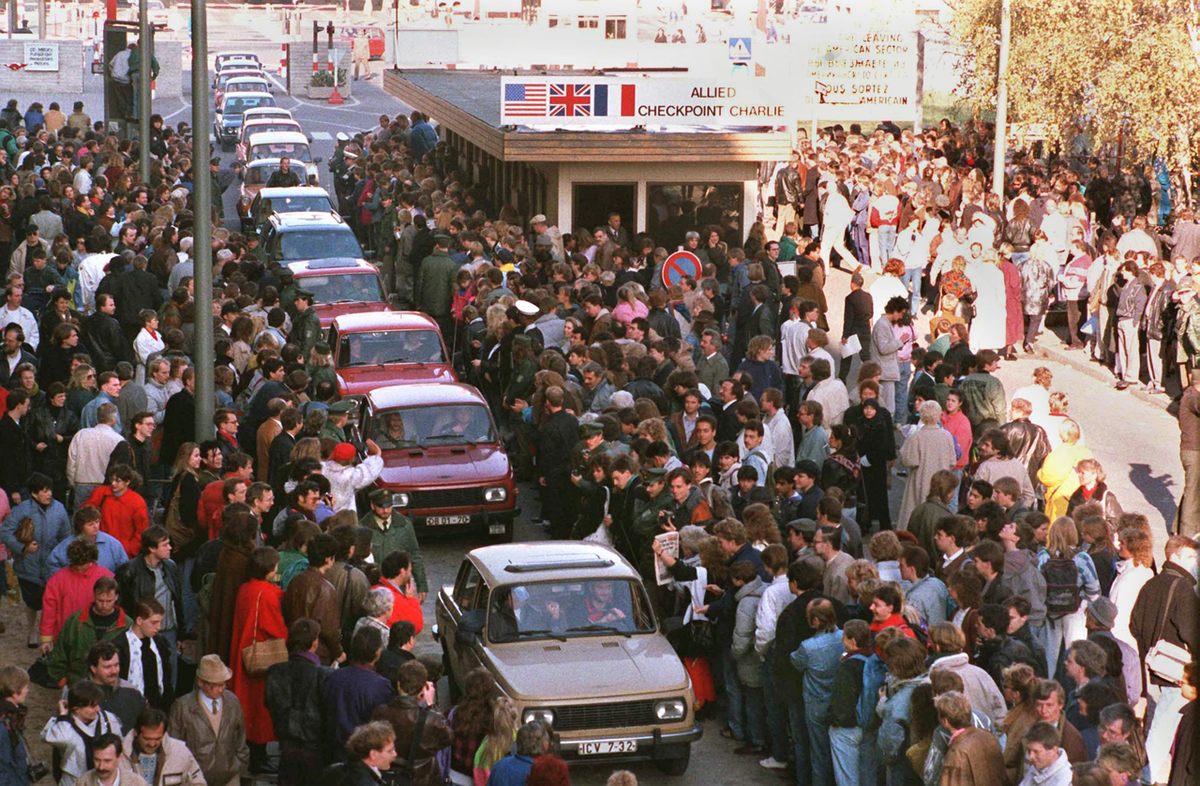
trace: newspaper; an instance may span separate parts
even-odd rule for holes
[[[654,537],[661,544],[662,554],[669,555],[675,559],[679,559],[679,532],[665,532]],[[668,568],[659,555],[655,553],[655,574],[657,586],[663,586],[669,584],[674,580]]]

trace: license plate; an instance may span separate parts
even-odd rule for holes
[[[616,754],[633,753],[637,751],[638,744],[636,740],[599,740],[588,742],[581,742],[578,746],[578,755],[593,755]]]
[[[444,516],[428,516],[425,521],[427,526],[444,526],[468,524],[470,521],[470,515],[448,515]]]
[[[506,530],[505,524],[489,524],[489,534],[495,535],[500,534],[504,534]]]

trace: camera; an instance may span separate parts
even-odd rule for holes
[[[50,774],[50,768],[45,762],[39,761],[30,761],[27,766],[27,775],[30,783],[34,783],[40,780]]]

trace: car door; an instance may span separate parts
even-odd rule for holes
[[[443,592],[439,599],[438,616],[446,655],[453,679],[460,684],[467,673],[480,661],[473,653],[474,647],[466,645],[460,646],[457,627],[463,613],[475,610],[485,610],[487,605],[479,606],[479,596],[487,597],[486,587],[478,570],[469,559],[464,559],[457,576],[455,584],[449,598]]]

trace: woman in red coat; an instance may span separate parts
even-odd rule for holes
[[[246,738],[252,749],[252,758],[259,758],[264,754],[253,749],[276,739],[272,721],[265,704],[265,675],[250,675],[245,668],[241,652],[254,643],[274,639],[287,639],[288,630],[281,609],[283,590],[277,585],[279,554],[274,548],[260,547],[254,551],[250,563],[250,578],[240,586],[236,598],[230,664],[233,675],[229,686],[241,703],[245,720]]]
[[[1002,251],[1003,257],[1001,268],[1005,284],[1006,308],[1006,334],[1005,359],[1010,360],[1016,360],[1016,354],[1015,347],[1023,341],[1023,330],[1022,283],[1019,269],[1012,261],[1010,256]]]
[[[148,509],[144,498],[132,489],[136,474],[127,464],[116,464],[109,472],[107,484],[96,487],[84,505],[99,508],[101,515],[101,530],[117,539],[122,544],[131,560],[140,554],[142,532],[149,526]]]

